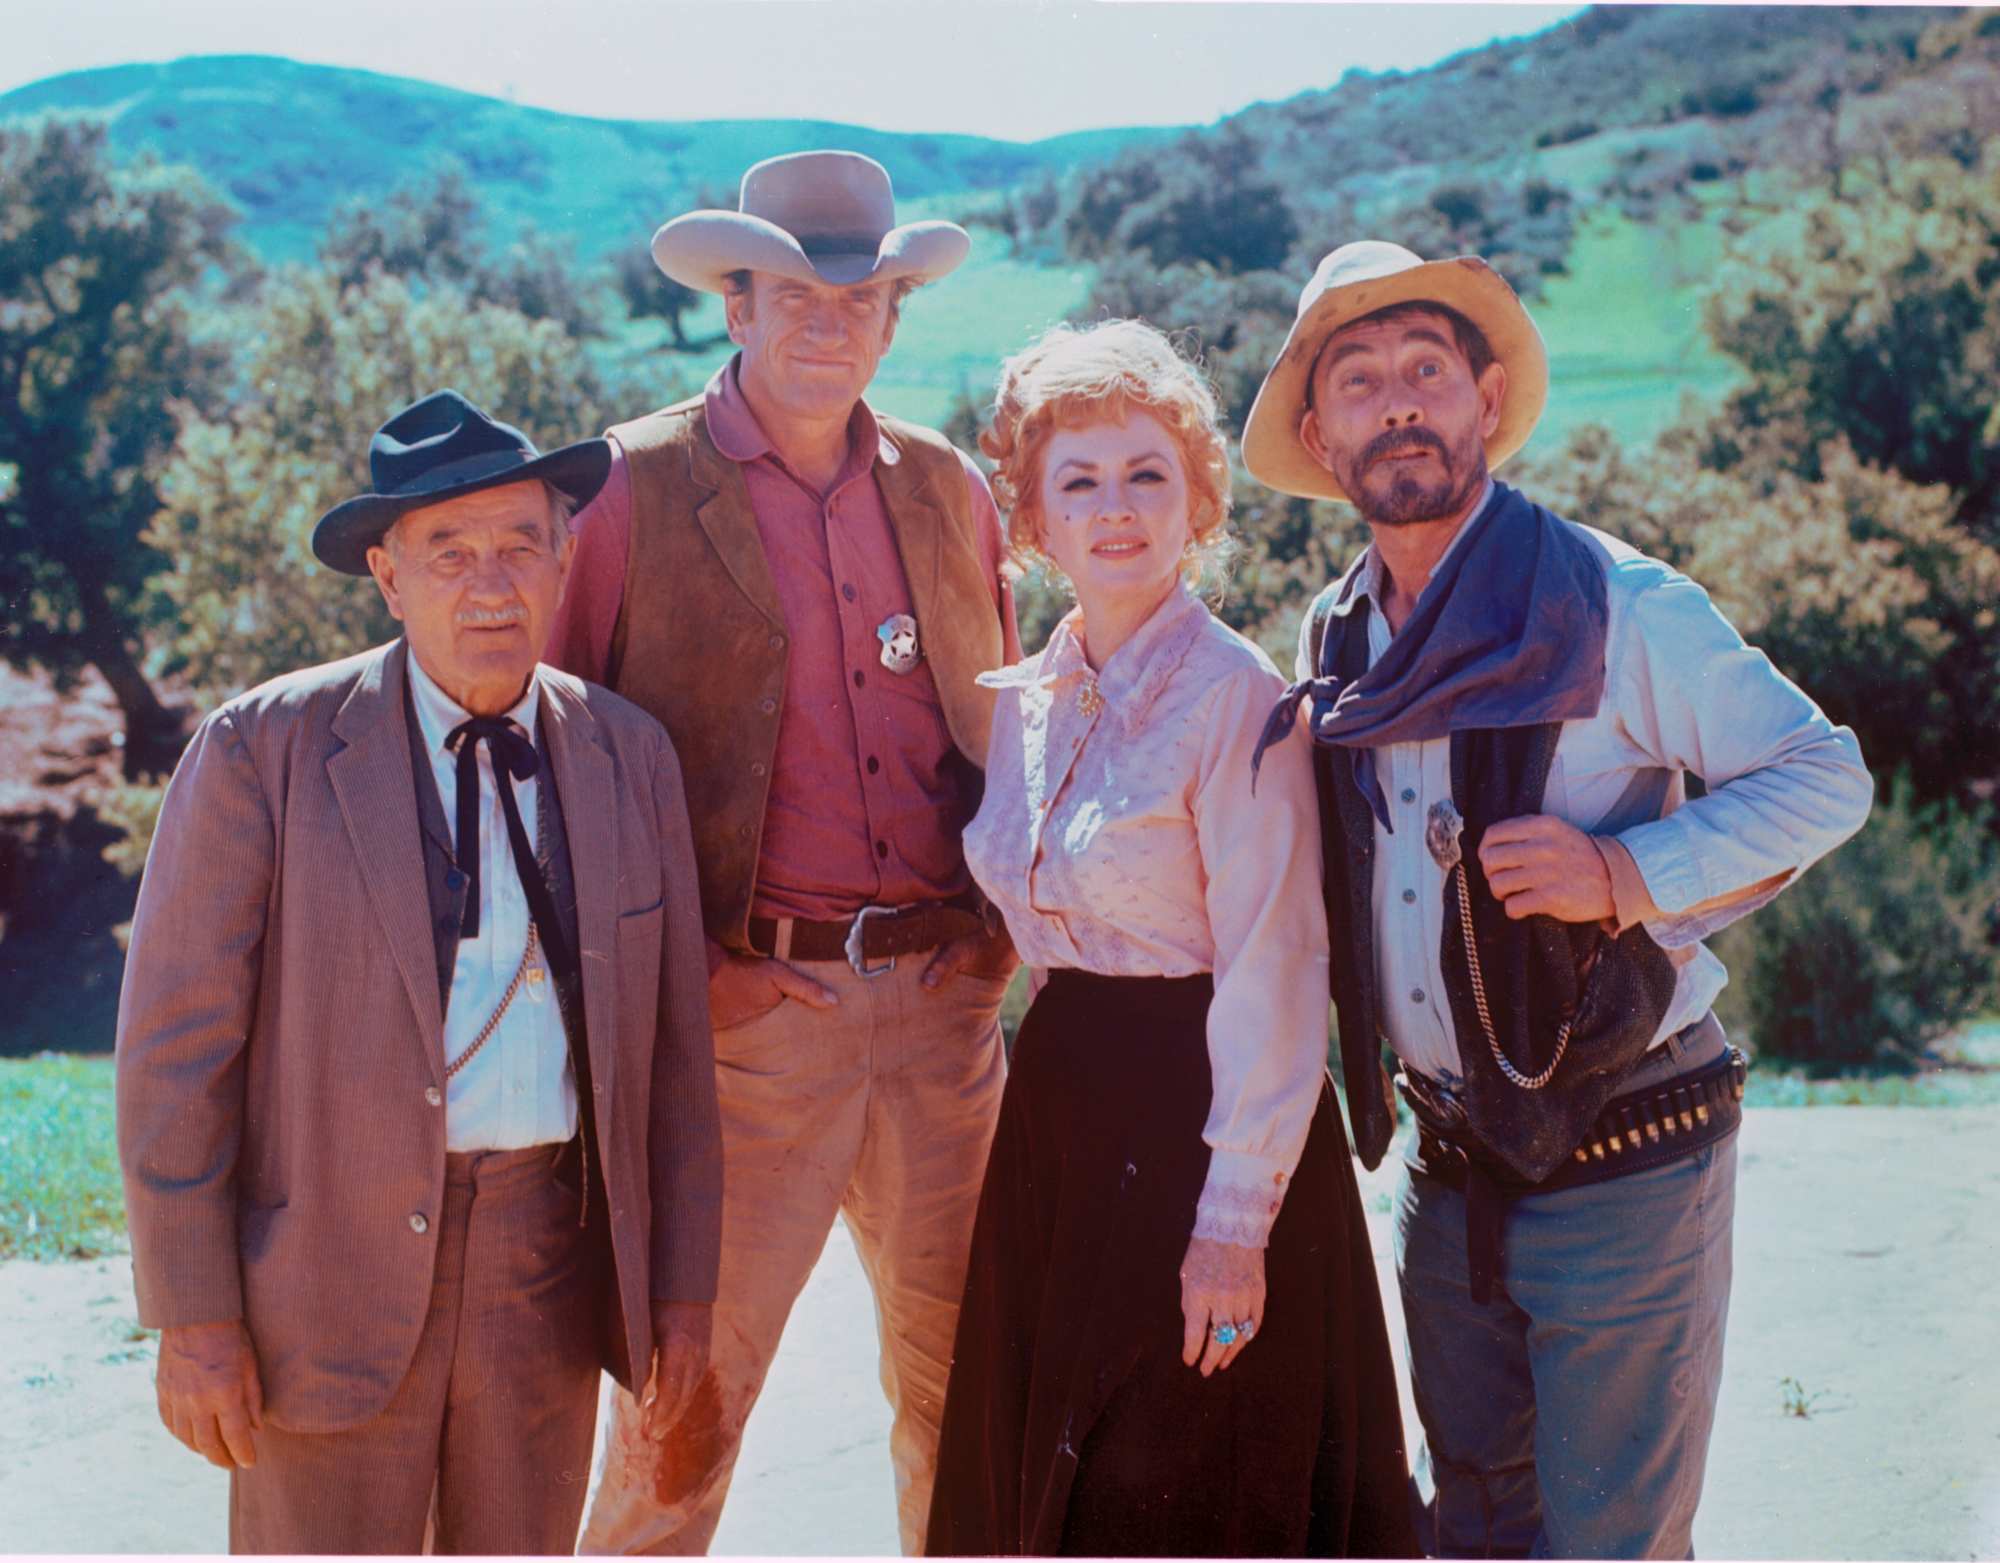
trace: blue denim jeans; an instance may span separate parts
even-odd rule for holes
[[[1396,1213],[1396,1256],[1414,1395],[1424,1434],[1415,1477],[1419,1532],[1427,1552],[1444,1557],[1687,1558],[1720,1384],[1731,1268],[1736,1141],[1735,1136],[1645,1173],[1516,1201],[1505,1219],[1503,1273],[1489,1305],[1470,1300],[1463,1194],[1405,1168]]]

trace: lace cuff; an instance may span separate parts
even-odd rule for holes
[[[1265,1248],[1291,1178],[1279,1164],[1260,1158],[1220,1150],[1212,1152],[1208,1176],[1197,1205],[1192,1236],[1261,1250]]]

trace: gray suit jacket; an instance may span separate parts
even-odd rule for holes
[[[150,1327],[245,1319],[260,1360],[268,1413],[279,1426],[318,1433],[356,1425],[383,1408],[407,1369],[426,1315],[445,1170],[444,1084],[443,1012],[405,711],[406,643],[276,679],[224,704],[201,725],[166,791],[138,902],[121,998],[117,1046],[118,1127],[141,1321]],[[652,1351],[647,1300],[712,1301],[719,1253],[721,1167],[699,899],[678,761],[663,729],[627,700],[544,666],[540,670],[544,730],[572,858],[595,1125],[593,1175],[607,1204],[616,1294],[607,1296],[606,1367],[630,1385],[643,1380]]]

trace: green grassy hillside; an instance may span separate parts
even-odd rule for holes
[[[463,165],[501,238],[524,227],[574,236],[586,253],[600,253],[685,207],[704,186],[731,190],[749,163],[783,152],[837,146],[865,152],[889,166],[901,195],[921,197],[989,190],[1055,172],[1167,134],[1151,130],[1093,131],[1024,144],[952,134],[899,134],[816,121],[756,120],[669,123],[601,120],[530,108],[413,80],[258,56],[227,56],[93,70],[58,76],[0,95],[0,119],[52,111],[92,110],[110,116],[114,146],[125,153],[150,148],[167,161],[191,164],[244,210],[242,237],[267,260],[304,258],[330,211],[343,200],[382,194],[449,161]]]

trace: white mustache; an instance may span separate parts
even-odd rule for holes
[[[467,608],[456,614],[454,623],[459,627],[498,627],[525,623],[526,616],[524,608],[514,607],[491,609]]]

